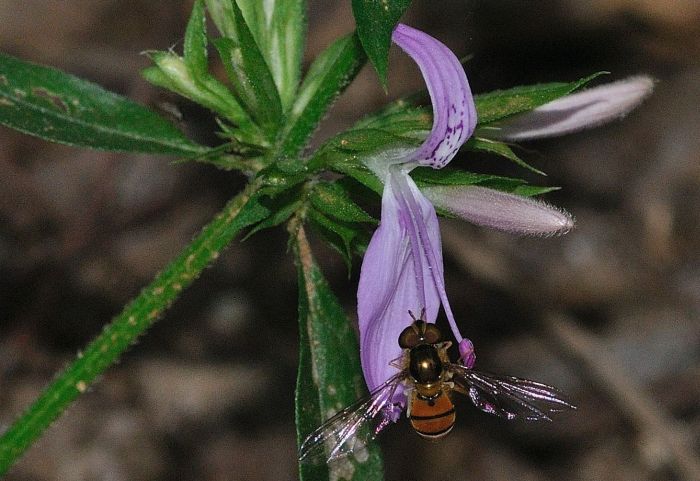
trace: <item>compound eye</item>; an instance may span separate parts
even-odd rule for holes
[[[414,326],[415,325],[411,325],[403,330],[400,335],[398,340],[399,346],[403,349],[409,349],[415,347],[421,341],[420,336]]]
[[[431,323],[427,323],[425,327],[424,340],[427,344],[436,344],[442,340],[442,334],[438,327]]]

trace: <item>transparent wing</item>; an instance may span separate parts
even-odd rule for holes
[[[544,384],[533,381],[510,376],[501,376],[489,374],[472,370],[457,364],[448,364],[447,369],[452,375],[452,380],[459,390],[468,395],[474,405],[483,411],[509,420],[518,418],[530,421],[551,420],[550,415],[559,412],[577,408],[566,400],[565,396],[555,388]]]
[[[329,463],[355,453],[363,451],[369,441],[373,439],[394,420],[396,406],[391,401],[399,385],[405,380],[407,375],[405,371],[401,371],[392,377],[368,395],[355,403],[347,407],[326,421],[306,438],[299,449],[299,460],[312,463]]]

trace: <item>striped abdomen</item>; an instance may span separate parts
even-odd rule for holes
[[[443,390],[435,400],[428,401],[420,398],[414,390],[411,397],[410,420],[411,424],[417,433],[425,438],[432,439],[436,439],[444,436],[450,432],[455,422],[455,412],[453,403],[447,394]]]

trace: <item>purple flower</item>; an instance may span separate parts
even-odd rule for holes
[[[529,234],[549,234],[569,230],[574,223],[569,215],[538,201],[479,187],[457,186],[425,188],[422,193],[408,174],[413,168],[423,166],[442,168],[454,157],[461,146],[472,134],[476,125],[476,110],[468,81],[459,60],[444,44],[426,34],[400,23],[393,32],[392,40],[416,61],[426,81],[434,112],[433,127],[426,141],[417,149],[399,148],[383,151],[366,164],[384,182],[381,223],[372,238],[362,264],[358,293],[358,312],[363,373],[370,392],[383,383],[397,371],[390,363],[402,353],[397,341],[400,333],[412,321],[408,313],[422,314],[425,321],[434,323],[441,304],[459,347],[461,360],[469,368],[475,363],[472,343],[460,334],[445,291],[441,241],[434,204],[473,222],[508,231]],[[392,401],[405,406],[405,394],[397,391]]]
[[[475,357],[473,345],[459,331],[446,294],[444,279],[441,241],[435,206],[473,223],[521,235],[551,235],[565,233],[575,224],[569,214],[540,201],[477,186],[432,186],[419,189],[409,175],[412,168],[428,166],[438,169],[445,167],[476,128],[476,110],[467,78],[458,59],[444,44],[426,34],[400,23],[393,32],[392,40],[416,61],[425,79],[433,106],[433,128],[420,148],[394,148],[380,153],[365,163],[384,183],[380,226],[373,235],[363,261],[358,290],[358,309],[362,368],[368,388],[372,391],[396,373],[396,367],[390,363],[403,354],[398,342],[400,332],[412,322],[409,311],[427,322],[434,323],[441,305],[458,345],[461,363],[469,369],[474,365]],[[484,128],[479,135],[505,140],[522,140],[559,135],[596,126],[623,116],[650,94],[654,83],[648,76],[637,76],[629,79],[576,93],[548,103],[530,112],[505,120],[495,127]],[[399,386],[393,397],[393,402],[405,408],[407,398]]]

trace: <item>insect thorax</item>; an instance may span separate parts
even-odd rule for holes
[[[440,381],[443,373],[443,363],[439,351],[434,344],[422,344],[411,349],[409,353],[409,372],[414,381],[419,384],[432,384]]]

